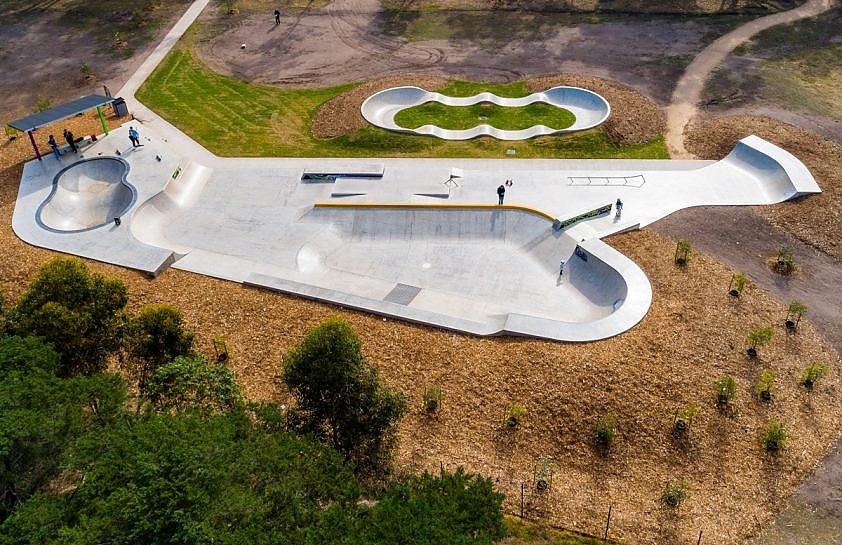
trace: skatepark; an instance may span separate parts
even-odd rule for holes
[[[612,234],[642,227],[683,208],[704,205],[763,205],[821,191],[810,173],[793,155],[757,137],[747,137],[722,161],[612,160],[368,159],[243,159],[178,155],[171,135],[159,137],[151,123],[142,128],[144,147],[127,147],[126,125],[84,149],[85,159],[67,165],[50,157],[26,164],[12,224],[17,234],[32,244],[156,274],[170,267],[476,335],[523,335],[565,341],[589,341],[621,334],[644,318],[653,299],[649,280],[636,264],[600,240]],[[495,189],[505,180],[512,180],[502,205],[497,205]],[[622,215],[616,214],[615,200],[624,202]]]

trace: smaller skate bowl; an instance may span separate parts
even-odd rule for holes
[[[36,221],[42,226],[53,231],[70,233],[94,229],[110,223],[128,211],[136,200],[136,190],[125,180],[129,170],[128,162],[114,157],[98,157],[77,162],[59,171],[54,177],[52,190],[50,194],[39,207],[36,213]]]
[[[601,125],[610,116],[610,105],[601,95],[588,90],[575,87],[555,87],[543,92],[519,98],[505,98],[487,92],[468,97],[451,97],[412,86],[405,86],[386,89],[368,97],[361,106],[361,114],[370,123],[384,129],[411,134],[430,135],[449,140],[465,140],[481,136],[490,136],[503,140],[522,140],[544,135],[568,133],[590,129]],[[488,102],[505,107],[521,107],[536,103],[543,103],[565,109],[574,114],[576,120],[571,126],[561,129],[538,125],[519,130],[504,130],[485,124],[462,130],[451,130],[432,125],[425,125],[412,129],[400,126],[395,121],[395,115],[402,110],[429,102],[437,102],[449,106],[459,107]]]

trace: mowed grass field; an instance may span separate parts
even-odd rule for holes
[[[493,157],[549,158],[669,158],[662,137],[640,146],[622,146],[615,144],[600,128],[570,135],[535,138],[527,141],[508,142],[486,137],[457,142],[422,136],[400,134],[369,126],[345,135],[329,139],[317,139],[309,129],[315,112],[321,104],[355,85],[351,84],[323,89],[288,89],[256,84],[217,74],[201,63],[190,47],[191,33],[167,57],[138,91],[137,98],[214,153],[223,156],[254,157]],[[466,82],[457,82],[440,91],[453,96],[466,96],[484,90],[503,96],[526,96],[521,83],[500,86]]]

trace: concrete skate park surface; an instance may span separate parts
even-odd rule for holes
[[[544,135],[568,133],[590,129],[601,125],[610,116],[610,106],[602,96],[589,90],[576,87],[554,87],[546,91],[519,98],[505,98],[486,92],[468,97],[453,97],[411,86],[403,86],[383,90],[367,98],[361,106],[361,113],[368,122],[384,129],[412,134],[430,135],[449,140],[466,140],[485,135],[504,140],[522,140]],[[568,110],[575,115],[575,123],[568,128],[556,129],[541,124],[520,130],[504,130],[485,124],[462,130],[451,130],[432,125],[424,125],[415,129],[399,126],[393,119],[402,110],[429,102],[438,102],[447,106],[462,107],[487,102],[506,107],[520,107],[535,103],[544,103]]]
[[[127,163],[119,158],[107,157],[100,157],[93,159],[85,159],[64,168],[54,177],[52,191],[36,213],[36,219],[46,228],[64,232],[79,231],[96,228],[113,221],[113,218],[121,216],[133,205],[136,194],[134,188],[125,181],[129,168]]]
[[[767,204],[820,190],[808,170],[791,154],[754,136],[745,139],[722,161],[602,160],[357,159],[224,159],[196,149],[193,141],[176,142],[160,120],[143,125],[144,147],[121,150],[138,197],[117,226],[113,223],[79,232],[56,232],[38,223],[36,213],[52,192],[54,176],[73,159],[30,161],[25,167],[13,220],[15,233],[32,244],[146,271],[154,275],[168,266],[336,303],[340,305],[480,335],[513,334],[571,341],[586,341],[613,336],[632,327],[646,315],[652,296],[650,284],[638,266],[600,240],[604,236],[646,225],[681,208],[707,204]],[[86,157],[108,157],[128,141],[126,125],[83,150]],[[613,203],[618,197],[626,204],[621,218],[607,214],[555,231],[552,220],[566,220]],[[504,207],[497,206],[496,188],[507,178],[515,182],[507,189]],[[302,180],[304,173],[334,173],[319,180]],[[92,210],[80,209],[72,221],[83,223]],[[559,276],[559,261],[566,261],[564,275]],[[103,203],[105,217],[113,208]]]

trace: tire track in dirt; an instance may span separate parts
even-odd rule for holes
[[[378,0],[336,0],[328,5],[327,10],[331,17],[331,27],[340,41],[350,48],[390,65],[399,64],[403,68],[419,68],[431,66],[444,62],[447,56],[442,49],[404,43],[397,39],[390,39],[382,36],[379,32],[377,19],[380,9]]]

